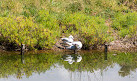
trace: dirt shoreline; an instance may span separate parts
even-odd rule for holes
[[[108,44],[108,51],[115,51],[113,50],[120,51],[137,51],[137,37],[135,36],[131,38],[127,37],[126,37],[122,39],[115,40],[106,44]],[[1,43],[0,47],[0,51],[20,51],[20,47],[18,46],[19,47],[12,46],[14,45],[6,44],[11,46],[6,46],[4,43],[4,47]],[[55,46],[57,45],[55,45],[49,50],[57,51],[61,51],[64,49],[60,49]],[[104,45],[100,45],[96,47],[98,48],[95,50],[104,50]],[[93,50],[91,47],[89,50]],[[44,49],[45,51],[50,49]],[[28,51],[32,51],[30,50],[29,50],[26,48]],[[86,49],[81,49],[84,50],[88,50]]]
[[[113,41],[109,43],[108,46],[108,51],[118,51],[125,52],[123,51],[128,52],[137,52],[137,46],[130,44],[129,43],[125,44],[121,43],[121,41]],[[4,46],[0,46],[0,51],[21,51],[19,49],[9,50],[7,50]],[[97,49],[88,49],[91,51],[97,50],[102,51],[104,51],[104,45],[101,45],[100,47],[99,45]],[[51,48],[50,50],[57,51],[62,51],[65,49],[60,49],[54,46],[53,46],[52,50]],[[48,50],[50,49],[47,50],[37,50],[40,51],[50,51]],[[37,51],[35,50],[25,50],[28,51]],[[83,48],[82,50],[84,50]],[[86,51],[86,50],[85,49],[85,51]]]

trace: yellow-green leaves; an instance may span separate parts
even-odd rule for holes
[[[96,45],[103,44],[109,37],[108,32],[107,34],[108,28],[109,27],[105,25],[105,19],[104,19],[100,17],[91,16],[80,13],[76,13],[72,14],[65,14],[62,18],[61,23],[61,27],[60,25],[62,33],[66,34],[70,34],[75,35],[78,37],[78,40],[81,40],[84,46],[84,47],[88,48],[94,45]]]
[[[15,42],[18,46],[19,45],[22,43],[27,44],[25,45],[33,48],[38,45],[39,46],[43,48],[51,48],[51,46],[55,43],[53,39],[55,39],[56,35],[55,35],[52,37],[53,34],[50,33],[54,33],[52,31],[44,27],[43,26],[43,25],[38,24],[34,23],[33,19],[32,18],[28,18],[21,16],[17,17],[0,17],[0,32],[4,38],[8,39],[10,43],[11,42]]]
[[[113,20],[112,27],[116,30],[118,30],[120,36],[123,37],[124,37],[129,34],[129,35],[132,34],[133,31],[135,33],[136,32],[137,24],[137,13],[133,12],[128,12],[130,13],[122,14],[120,13],[116,14],[114,19]],[[134,29],[136,30],[133,30]]]

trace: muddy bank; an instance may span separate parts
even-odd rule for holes
[[[109,43],[109,50],[133,50],[131,51],[136,50],[137,50],[137,37],[136,36],[132,38],[124,37],[126,38],[122,39],[113,41]]]
[[[137,51],[137,37],[136,36],[131,38],[127,37],[123,38],[124,39],[115,40],[109,43],[108,44],[108,50],[110,51],[114,50],[121,51]],[[1,42],[0,46],[0,50],[11,51],[20,51],[20,46],[16,46],[15,44],[11,44],[7,43],[8,44],[2,44]],[[61,51],[64,49],[60,49],[58,48],[54,45],[51,50],[57,51]],[[100,45],[96,47],[98,48],[95,50],[103,50],[104,49],[104,45]],[[83,45],[83,48],[81,49],[85,50],[89,50],[90,49],[85,49]],[[94,50],[93,49],[92,47],[94,46],[91,46],[90,50]],[[28,50],[27,46],[26,49],[27,50]],[[58,43],[57,45],[59,46]]]

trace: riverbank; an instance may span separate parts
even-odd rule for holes
[[[76,0],[68,0],[64,1],[58,0],[57,1],[51,0],[50,1],[40,0],[35,1],[31,0],[30,1],[24,0],[23,1],[19,0],[5,0],[1,0],[0,3],[0,49],[5,50],[13,50],[15,51],[20,49],[21,44],[25,44],[27,50],[45,50],[54,49],[54,45],[63,37],[68,37],[69,35],[73,35],[76,41],[78,40],[82,42],[84,51],[85,50],[96,49],[103,48],[103,45],[107,43],[108,44],[110,45],[110,49],[123,49],[136,48],[137,44],[136,45],[137,39],[137,12],[136,8],[137,4],[134,0],[127,1],[121,0],[106,0],[108,1],[100,0],[93,0],[95,1],[87,0],[80,0],[82,1]]]
[[[115,40],[117,41],[113,41],[108,44],[108,51],[111,51],[109,52],[113,51],[117,51],[118,53],[118,51],[125,52],[137,52],[137,45],[135,45],[131,43],[128,42],[124,43],[121,41]],[[28,52],[26,51],[30,52],[28,51],[36,52],[38,51],[41,52],[39,51],[44,52],[53,51],[57,52],[66,51],[70,51],[68,50],[60,49],[55,46],[54,45],[51,49],[39,50],[35,49],[31,50],[28,50],[26,47],[25,51]],[[2,52],[6,51],[4,52],[9,51],[10,52],[11,51],[19,53],[20,49],[21,48],[14,49],[10,50],[12,49],[8,50],[10,49],[6,49],[6,47],[0,45],[0,50],[1,52],[4,51]],[[82,48],[81,50],[85,51],[89,50],[87,51],[96,51],[96,50],[100,51],[104,51],[104,45],[99,45],[96,49],[90,48],[92,49],[84,49]]]

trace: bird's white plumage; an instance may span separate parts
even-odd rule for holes
[[[80,50],[82,47],[82,43],[80,41],[76,41],[72,40],[74,39],[72,35],[71,35],[67,38],[62,38],[60,39],[64,42],[61,44],[64,44],[64,46],[66,49],[73,50]],[[65,47],[65,45],[66,45],[66,46]]]
[[[82,48],[82,43],[79,41],[75,41],[71,43],[67,42],[65,43],[71,46],[66,47],[66,49],[73,50],[78,50]]]
[[[61,38],[61,39],[65,44],[67,42],[72,43],[74,38],[73,37],[71,34],[68,38]]]

